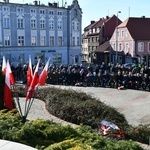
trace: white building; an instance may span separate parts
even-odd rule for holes
[[[73,0],[71,5],[67,6],[63,3],[62,6],[59,6],[58,3],[48,3],[48,5],[40,4],[37,0],[32,4],[26,4],[10,3],[8,0],[4,2],[0,2],[0,60],[0,64],[2,61],[2,55],[9,59],[11,63],[15,65],[20,63],[23,64],[27,62],[30,54],[33,63],[37,63],[39,57],[44,64],[50,56],[50,63],[59,65],[60,64],[69,65],[67,64],[80,63],[81,61],[81,53],[82,27],[81,29],[82,21],[82,11],[79,5],[77,0]]]

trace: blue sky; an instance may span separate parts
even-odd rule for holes
[[[83,14],[82,15],[82,31],[83,29],[83,28],[90,24],[90,21],[93,20],[98,21],[99,19],[100,18],[108,16],[112,16],[113,14],[117,15],[117,11],[121,11],[118,16],[123,21],[129,17],[139,17],[143,16],[148,17],[150,18],[150,0],[78,0],[79,4],[82,9]],[[54,3],[52,2],[56,1],[54,2],[59,2],[60,6],[62,3],[62,1],[64,2],[67,1],[67,5],[70,5],[72,2],[72,0],[44,0],[40,0],[40,3],[46,4],[47,6],[48,2]],[[9,0],[10,2],[19,3],[33,3],[34,0]]]

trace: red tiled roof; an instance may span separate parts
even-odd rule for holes
[[[84,31],[88,31],[90,29],[97,23],[97,21],[93,23],[84,28]]]
[[[100,45],[95,51],[96,52],[104,52],[109,51],[110,44],[109,41],[106,41],[106,42]]]
[[[100,20],[96,22],[96,24],[91,28],[98,28],[103,26],[103,24],[109,19],[101,18],[100,19]]]
[[[131,17],[127,19],[117,27],[120,28],[127,27],[127,28],[133,39],[138,40],[149,40],[150,38],[150,18],[133,18]]]

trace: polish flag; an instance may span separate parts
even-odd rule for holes
[[[10,84],[13,85],[15,84],[14,76],[11,70],[11,68],[9,62],[9,61],[6,62],[8,63],[7,67],[9,71],[10,79]]]
[[[6,73],[6,59],[4,55],[3,58],[2,67],[2,71],[5,75]]]
[[[38,79],[39,75],[38,77],[38,71],[40,60],[41,59],[39,59],[35,69],[32,81],[29,87],[27,92],[26,99],[27,100],[31,99],[34,93],[36,87],[38,83]]]
[[[29,63],[27,73],[27,83],[29,87],[32,81],[33,75],[32,64],[31,60],[31,56],[29,56]]]
[[[47,69],[48,71],[48,67],[50,60],[50,58],[49,58],[44,68],[39,77],[39,79],[38,83],[40,86],[45,85],[46,80],[48,72]]]
[[[4,93],[4,104],[8,109],[12,110],[13,108],[12,92],[11,90],[10,77],[9,69],[10,65],[9,66],[9,61],[7,61],[6,67],[7,65],[6,70],[5,78]]]

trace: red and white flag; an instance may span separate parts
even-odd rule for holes
[[[7,61],[6,68],[5,80],[4,91],[4,103],[5,107],[6,107],[11,110],[13,109],[13,106],[12,93],[10,81],[10,74],[9,70],[10,64],[9,66],[9,61]]]
[[[3,58],[2,67],[2,71],[5,75],[6,73],[6,59],[4,55]]]
[[[27,73],[27,83],[29,87],[32,81],[33,75],[32,64],[31,60],[31,56],[29,56],[29,63]]]
[[[50,60],[50,58],[49,58],[44,68],[39,77],[39,79],[38,83],[40,86],[45,85],[46,80],[48,72],[48,68]]]
[[[10,84],[13,85],[15,84],[15,81],[14,76],[11,70],[11,68],[8,60],[7,62],[8,64],[7,65],[8,71],[9,69],[10,80]]]
[[[39,75],[38,77],[38,71],[40,60],[41,59],[39,59],[35,69],[32,81],[29,87],[27,92],[26,99],[27,100],[31,99],[35,91],[35,87],[36,87],[38,83],[38,79]]]

